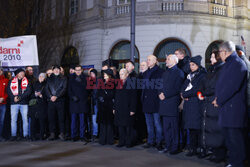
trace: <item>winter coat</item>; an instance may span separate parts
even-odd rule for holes
[[[204,96],[204,100],[202,102],[202,112],[203,116],[202,131],[203,129],[202,138],[202,144],[207,147],[211,147],[214,148],[219,147],[223,145],[224,140],[223,136],[221,132],[221,128],[218,124],[218,118],[219,112],[218,108],[213,105],[212,103],[215,98],[215,91],[216,81],[218,80],[219,74],[220,71],[223,65],[221,61],[210,67],[207,74],[201,82],[199,90],[202,94]]]
[[[152,69],[149,69],[143,73],[143,79],[146,80],[145,85],[144,84],[145,88],[142,91],[142,104],[143,112],[146,113],[158,113],[159,109],[159,103],[160,101],[158,97],[158,90],[162,88],[162,80],[161,78],[164,71],[164,70],[159,67],[160,66],[155,65]]]
[[[114,104],[115,116],[115,125],[118,126],[133,126],[135,117],[134,116],[136,115],[130,116],[130,112],[136,112],[137,97],[137,93],[136,89],[128,89],[127,86],[127,82],[125,82],[122,88],[118,89],[116,89],[115,100]]]
[[[7,103],[7,99],[8,95],[7,92],[7,88],[9,80],[7,78],[6,79],[4,75],[1,75],[0,78],[0,98],[3,98],[4,99],[3,102],[0,103],[0,106]]]
[[[29,104],[30,96],[32,92],[31,84],[29,83],[28,82],[27,88],[23,91],[22,92],[21,84],[21,80],[18,80],[18,85],[19,83],[18,90],[18,95],[17,95],[20,100],[18,102],[14,102],[14,97],[15,97],[12,92],[10,88],[12,80],[10,80],[8,84],[7,91],[7,93],[10,99],[10,104],[12,105],[16,104],[25,105]]]
[[[236,52],[233,52],[225,61],[225,63],[222,68],[219,75],[220,76],[216,84],[215,95],[217,98],[217,103],[219,106],[219,122],[220,126],[224,127],[237,128],[241,128],[247,125],[246,99],[247,81],[247,68],[245,64],[238,56]]]
[[[109,82],[106,82],[104,86],[105,86],[105,88],[101,88],[97,90],[98,105],[97,122],[97,123],[108,124],[113,124],[114,122],[113,108],[114,104],[115,92],[115,88],[110,89],[108,85],[109,85]],[[98,80],[99,82],[102,80]]]
[[[79,76],[78,76],[75,74],[73,74],[72,77],[69,78],[68,89],[69,102],[70,110],[71,113],[86,113],[89,111],[88,98],[89,93],[86,87],[87,85],[86,75],[82,74]]]
[[[250,109],[250,62],[247,57],[243,54],[241,57],[243,61],[244,61],[246,65],[248,70],[248,74],[247,87],[247,99],[248,109]],[[250,112],[249,110],[248,112]]]
[[[48,99],[46,100],[50,101],[50,99],[52,96],[56,96],[57,98],[56,102],[59,101],[64,100],[65,98],[65,94],[67,91],[67,81],[66,77],[65,77],[61,75],[55,76],[57,75],[51,74],[51,76],[47,79],[47,83],[45,89],[46,95]]]
[[[165,98],[164,100],[160,100],[160,105],[159,114],[162,116],[178,116],[178,107],[181,101],[180,94],[181,87],[183,83],[184,79],[184,73],[176,65],[171,68],[167,68],[167,70],[163,73],[162,77],[163,81],[163,90],[162,88],[159,92],[159,94],[162,93],[164,94]]]
[[[177,63],[178,68],[182,70],[184,73],[185,78],[191,71],[190,70],[190,64],[189,66],[190,61],[190,57],[189,56],[185,56],[184,59],[180,60],[178,64]]]
[[[30,97],[30,99],[36,99],[36,101],[35,105],[29,107],[29,116],[31,116],[31,112],[41,112],[36,116],[41,116],[45,118],[46,118],[47,114],[47,98],[45,93],[46,81],[41,82],[37,81],[33,84],[33,92]],[[35,96],[35,92],[39,92],[43,95],[41,96],[43,97]]]
[[[201,103],[198,98],[197,95],[198,88],[201,81],[204,77],[206,73],[206,72],[202,67],[198,67],[200,68],[196,71],[189,74],[195,74],[195,76],[191,79],[191,83],[189,79],[186,79],[181,89],[181,93],[184,99],[186,98],[189,100],[185,100],[184,103],[182,115],[183,120],[185,129],[201,129],[201,122],[202,118],[201,109]],[[185,91],[190,83],[191,85],[192,83],[192,88],[189,90]]]

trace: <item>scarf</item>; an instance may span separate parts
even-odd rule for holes
[[[11,82],[10,88],[14,96],[17,96],[18,94],[18,79],[16,76]],[[28,79],[25,77],[24,77],[21,82],[21,89],[23,93],[26,89],[28,85]]]
[[[189,83],[185,90],[186,91],[188,91],[192,89],[193,87],[192,83],[191,83],[193,79],[196,75],[197,73],[198,75],[199,71],[198,71],[188,74],[187,78],[189,81]]]

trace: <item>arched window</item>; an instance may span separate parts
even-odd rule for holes
[[[208,68],[211,63],[210,64],[210,60],[211,54],[213,49],[217,49],[218,50],[219,49],[219,45],[224,42],[222,41],[224,40],[217,40],[213,42],[209,44],[209,45],[206,51],[205,56],[205,67]]]
[[[64,69],[66,74],[68,73],[70,65],[78,65],[79,63],[79,56],[76,48],[71,46],[72,47],[67,48],[65,51],[63,56],[61,60],[61,65]]]
[[[165,65],[166,55],[173,54],[175,53],[175,49],[176,50],[179,48],[184,48],[186,51],[187,55],[191,57],[191,52],[187,45],[185,43],[178,39],[174,38],[168,38],[160,42],[157,46],[154,51],[154,54],[157,58],[159,62],[159,66],[162,68],[165,68]]]
[[[111,49],[110,56],[111,59],[118,60],[119,62],[119,69],[124,68],[125,68],[125,63],[130,60],[130,41],[122,41],[120,42],[119,42]],[[135,71],[138,72],[139,68],[139,53],[137,48],[136,46],[135,53]]]

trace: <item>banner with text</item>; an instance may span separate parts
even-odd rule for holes
[[[37,44],[37,40],[35,35],[31,35],[27,36],[21,36],[9,38],[0,38],[0,66],[5,67],[11,67],[30,66],[37,66],[39,65],[38,56]]]

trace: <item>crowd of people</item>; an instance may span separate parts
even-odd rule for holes
[[[85,75],[81,65],[70,66],[69,75],[65,75],[63,67],[55,65],[44,73],[40,73],[38,78],[34,78],[32,66],[28,66],[25,70],[20,68],[15,71],[15,76],[11,77],[10,73],[0,69],[0,131],[1,141],[7,140],[2,135],[6,110],[10,112],[10,141],[25,140],[56,140],[54,139],[90,142],[98,142],[102,145],[113,145],[118,139],[117,147],[131,147],[144,142],[143,149],[154,147],[161,153],[166,153],[173,155],[185,151],[187,156],[197,156],[217,163],[227,160],[227,167],[243,167],[249,151],[248,146],[249,133],[247,131],[250,105],[248,96],[250,92],[248,81],[249,62],[245,55],[244,48],[226,40],[219,47],[212,50],[210,61],[210,66],[207,70],[201,65],[202,57],[199,55],[192,57],[187,56],[184,48],[177,49],[174,54],[166,55],[166,69],[158,67],[157,57],[153,55],[148,55],[147,60],[140,63],[140,73],[136,74],[134,62],[128,61],[125,68],[119,70],[111,63],[103,63],[102,69],[99,76],[97,69],[91,69]]]

